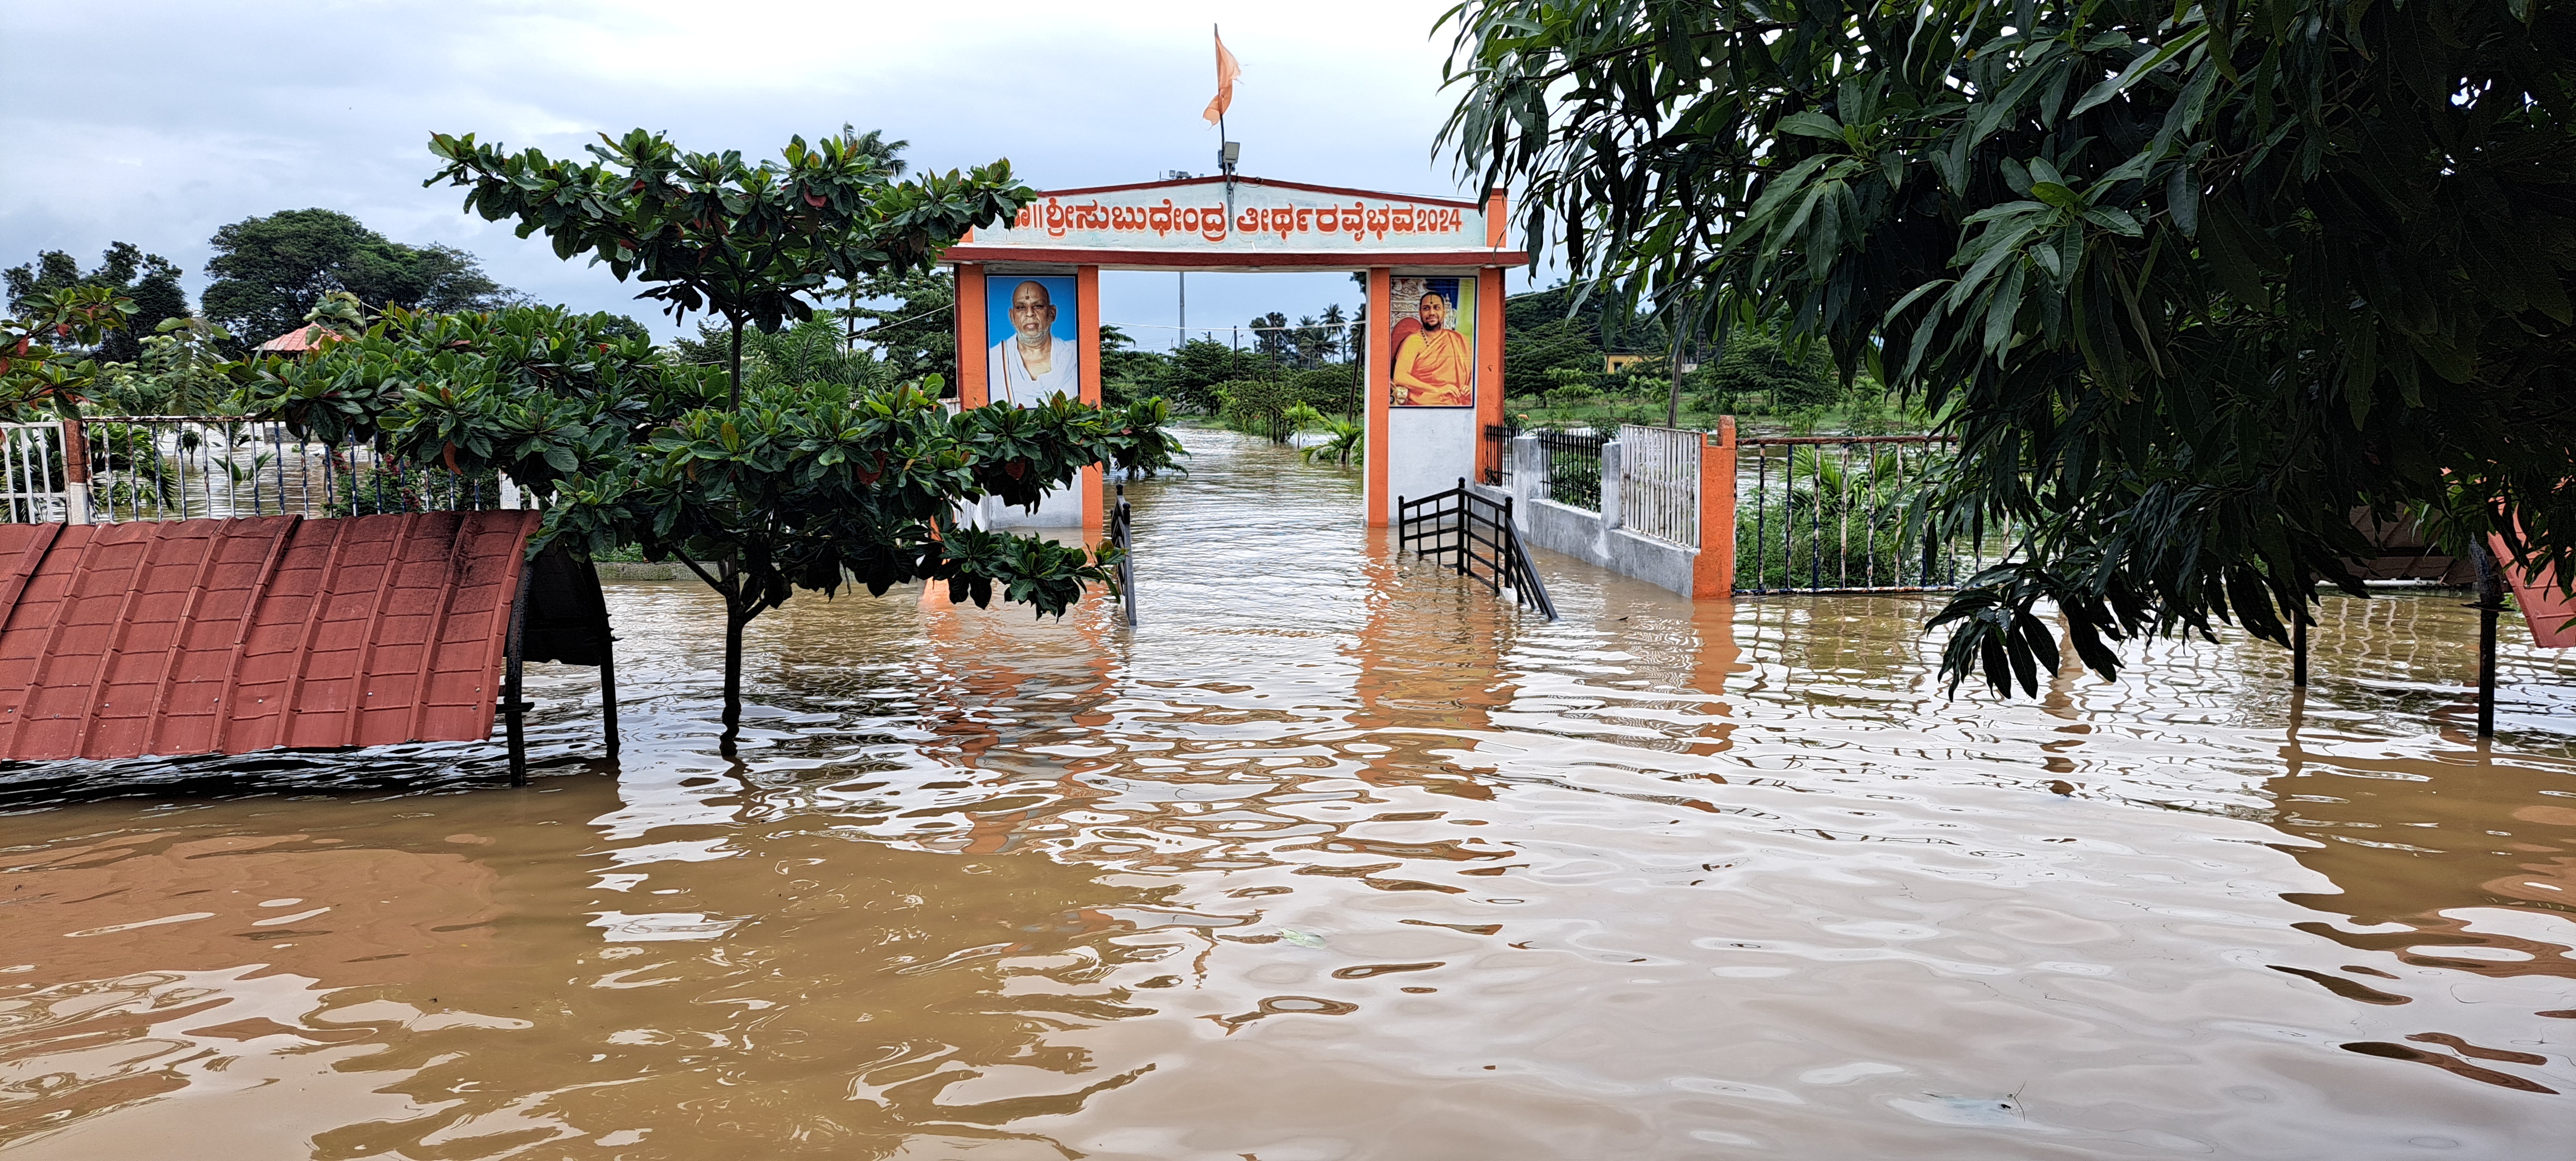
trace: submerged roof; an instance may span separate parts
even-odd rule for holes
[[[489,737],[527,539],[541,517],[533,511],[386,514],[333,520],[285,516],[97,525],[0,524],[0,758],[29,760],[248,752],[275,747],[332,748]]]

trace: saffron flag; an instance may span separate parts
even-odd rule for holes
[[[1216,94],[1203,112],[1204,119],[1212,124],[1218,123],[1231,105],[1234,83],[1241,71],[1237,59],[1224,47],[1220,33],[1215,41],[1218,86]]]

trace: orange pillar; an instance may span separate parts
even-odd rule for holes
[[[1478,479],[1499,486],[1506,446],[1486,437],[1486,431],[1504,422],[1504,269],[1494,266],[1479,271],[1477,279],[1477,310],[1476,321],[1480,367],[1477,380],[1476,413],[1479,421],[1477,463]]]
[[[1702,447],[1699,486],[1699,551],[1694,561],[1692,597],[1731,600],[1734,584],[1737,517],[1735,487],[1738,454],[1734,416],[1722,416],[1716,431],[1705,434]]]
[[[1100,268],[1094,264],[1077,267],[1077,321],[1079,337],[1080,402],[1097,408],[1102,399],[1099,288]],[[1084,541],[1094,545],[1101,543],[1105,534],[1104,468],[1095,464],[1083,468],[1079,484],[1083,510]]]
[[[982,265],[960,263],[955,272],[956,299],[952,310],[957,346],[958,397],[962,407],[981,407],[988,401],[989,383],[986,363],[990,342],[987,333],[986,277]]]
[[[1365,488],[1368,526],[1379,529],[1389,525],[1392,504],[1387,491],[1389,484],[1389,445],[1392,352],[1385,349],[1385,338],[1390,329],[1392,268],[1378,267],[1367,270],[1367,331],[1362,348],[1364,363],[1363,386],[1366,396]]]

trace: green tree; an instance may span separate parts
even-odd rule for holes
[[[1162,353],[1137,349],[1132,340],[1121,328],[1104,323],[1100,329],[1102,390],[1104,403],[1119,405],[1159,395],[1169,361]]]
[[[1258,435],[1277,443],[1283,442],[1296,432],[1298,424],[1291,413],[1304,404],[1297,397],[1292,385],[1276,374],[1256,379],[1236,380],[1217,385],[1213,390],[1220,401],[1219,414],[1228,427],[1247,434]]]
[[[1185,341],[1173,354],[1162,386],[1164,394],[1177,404],[1200,413],[1215,414],[1223,403],[1216,391],[1218,384],[1267,375],[1270,363],[1255,353],[1236,350],[1228,344],[1206,339]]]
[[[238,364],[225,355],[233,336],[205,319],[185,316],[163,320],[150,335],[143,337],[134,360],[104,366],[89,401],[97,410],[116,415],[204,415],[214,413],[235,388]]]
[[[108,287],[78,285],[33,294],[13,307],[12,317],[0,320],[0,417],[28,420],[77,416],[81,404],[96,392],[102,369],[93,352],[109,335],[123,329],[136,310],[134,302]],[[67,342],[68,350],[51,345]]]
[[[1252,341],[1252,349],[1276,365],[1295,366],[1295,337],[1285,313],[1274,311],[1251,319],[1247,325]]]
[[[1294,373],[1289,379],[1289,392],[1294,399],[1323,413],[1357,417],[1362,400],[1359,363],[1342,363],[1318,366]]]
[[[533,148],[514,155],[466,136],[433,135],[429,149],[447,164],[429,183],[464,187],[466,208],[490,220],[516,220],[521,238],[543,231],[560,257],[587,256],[619,277],[652,284],[637,297],[660,301],[675,320],[700,309],[722,317],[732,336],[733,398],[741,398],[740,336],[747,325],[769,332],[815,313],[807,300],[830,286],[919,270],[968,229],[1006,218],[1035,194],[1012,178],[1007,162],[895,182],[885,148],[845,134],[830,136],[813,146],[793,137],[778,161],[747,165],[738,151],[687,154],[657,134],[638,129],[588,148],[596,159],[587,164],[549,158]]]
[[[936,376],[953,388],[957,377],[957,355],[954,325],[955,288],[953,276],[944,270],[878,274],[860,282],[858,301],[892,302],[889,306],[855,306],[843,309],[857,322],[855,342],[872,346],[895,381],[916,381]]]
[[[2143,632],[2207,632],[2221,619],[2279,643],[2324,578],[2360,591],[2343,561],[2370,556],[2350,513],[2418,514],[2455,550],[2497,531],[2526,562],[2576,582],[2576,489],[2566,484],[2576,432],[2576,198],[2576,10],[2524,0],[2220,0],[2184,7],[2136,0],[1820,4],[1471,0],[1453,11],[1460,100],[1445,139],[1468,166],[1522,184],[1534,243],[1554,224],[1580,276],[1724,318],[1737,306],[1786,336],[1822,340],[1847,375],[1863,366],[1945,418],[1964,455],[1927,511],[1935,535],[2004,522],[2024,531],[2006,563],[1976,578],[1934,621],[1953,625],[1945,671],[2031,691],[2060,658],[2036,605],[2062,609],[2080,661],[2107,677],[2119,666],[2110,642]]]
[[[1816,347],[1801,349],[1795,344],[1785,344],[1766,329],[1748,327],[1732,331],[1720,359],[1685,377],[1690,387],[1709,396],[1714,407],[1727,408],[1749,395],[1759,395],[1775,406],[1795,409],[1828,405],[1844,396],[1844,388],[1827,353]]]
[[[255,344],[296,329],[327,292],[347,291],[375,310],[395,307],[442,312],[489,309],[515,300],[515,296],[485,274],[472,254],[444,245],[410,246],[390,240],[346,214],[319,208],[279,212],[222,226],[209,241],[215,254],[204,270],[212,279],[201,296],[207,317],[246,343]]]
[[[746,384],[754,388],[820,382],[860,391],[894,384],[888,365],[867,350],[847,347],[839,326],[829,316],[818,315],[771,333],[746,331],[743,352]],[[683,362],[719,368],[727,368],[730,357],[730,332],[711,322],[701,322],[696,339],[680,338],[672,344],[672,353]]]
[[[396,460],[477,476],[502,472],[543,500],[547,515],[537,544],[563,539],[589,553],[637,544],[649,560],[678,560],[719,594],[727,613],[722,752],[733,755],[739,733],[742,630],[801,588],[831,593],[853,581],[877,595],[914,580],[946,582],[952,599],[988,603],[995,595],[1056,615],[1079,599],[1085,583],[1110,583],[1105,559],[1039,539],[978,530],[956,523],[960,506],[993,495],[1027,507],[1095,461],[1147,474],[1169,465],[1175,448],[1153,403],[1113,413],[1063,401],[1040,408],[979,408],[952,415],[935,400],[935,384],[862,390],[831,382],[752,383],[734,407],[728,369],[666,360],[622,318],[527,307],[447,316],[396,309],[306,358],[264,360],[232,402],[241,412],[279,415],[301,434],[335,443],[384,439]]]
[[[1538,321],[1514,326],[1507,306],[1504,342],[1504,383],[1506,398],[1531,398],[1560,385],[1555,372],[1569,370],[1597,376],[1604,369],[1603,352],[1583,319],[1529,312]]]
[[[111,242],[97,268],[83,272],[69,252],[41,251],[34,262],[0,272],[7,286],[9,309],[22,312],[59,291],[79,287],[101,288],[131,301],[135,309],[123,327],[105,332],[95,356],[103,362],[133,362],[141,353],[140,336],[152,334],[166,321],[190,316],[178,266],[159,255],[145,253],[132,243]]]

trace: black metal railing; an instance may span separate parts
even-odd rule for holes
[[[1545,454],[1548,469],[1549,500],[1597,512],[1601,505],[1601,450],[1609,440],[1608,435],[1587,431],[1551,431],[1538,432],[1539,443]]]
[[[1932,475],[1956,455],[1949,436],[1887,436],[1749,437],[1738,440],[1736,592],[1905,592],[1954,588],[2011,550],[2011,529],[1998,526],[1935,541],[1926,539],[1908,512],[1929,488]]]
[[[1480,584],[1498,596],[1508,589],[1518,602],[1534,607],[1552,621],[1559,617],[1514,522],[1512,499],[1494,500],[1472,490],[1461,477],[1456,488],[1416,500],[1398,497],[1398,547],[1450,565],[1458,574]]]
[[[1508,471],[1510,440],[1519,433],[1515,424],[1484,424],[1483,429],[1484,444],[1481,471],[1483,482],[1489,485],[1501,486]]]
[[[1118,487],[1109,522],[1109,540],[1118,550],[1118,558],[1114,568],[1118,586],[1122,620],[1131,629],[1138,623],[1133,563],[1132,508],[1124,496],[1123,484]]]

